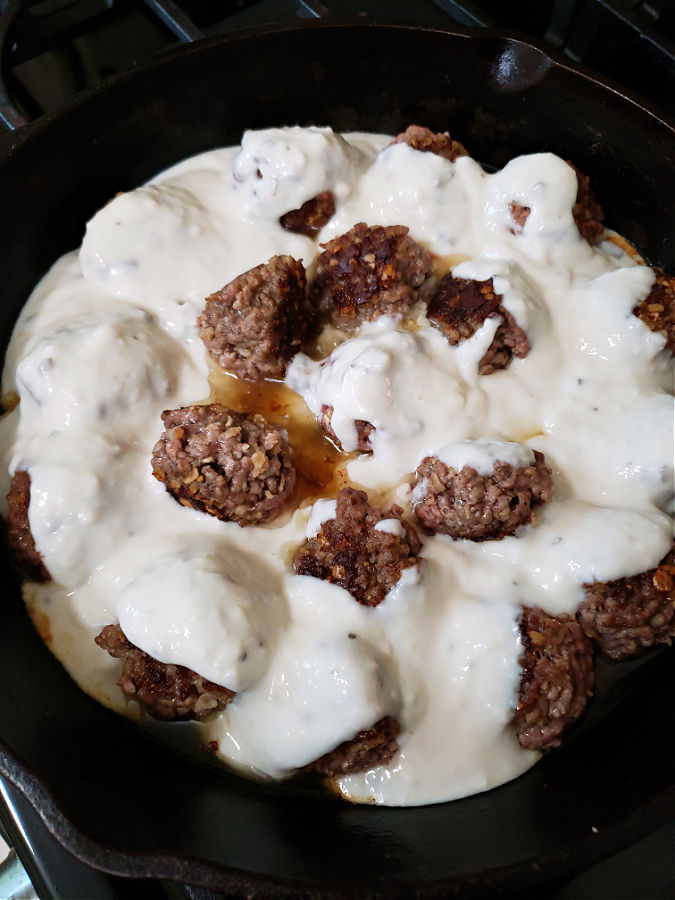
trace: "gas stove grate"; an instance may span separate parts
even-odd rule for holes
[[[66,105],[80,91],[94,86],[175,44],[264,24],[323,18],[338,19],[405,20],[437,25],[494,26],[522,32],[623,85],[669,113],[675,113],[675,0],[512,0],[507,4],[500,0],[218,0],[80,0],[4,0],[6,34],[0,63],[8,94],[25,120]],[[6,126],[20,124],[9,109],[4,115]]]

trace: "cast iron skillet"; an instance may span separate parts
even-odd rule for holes
[[[433,896],[538,892],[637,839],[672,816],[674,801],[675,718],[671,698],[675,658],[670,651],[656,653],[636,663],[600,667],[598,695],[586,723],[565,746],[516,781],[488,793],[449,804],[405,810],[350,806],[305,787],[264,787],[178,756],[81,693],[37,638],[23,610],[8,560],[2,559],[4,595],[0,611],[0,770],[28,794],[52,832],[81,859],[113,873],[184,880],[239,896]],[[0,148],[2,297],[0,322],[3,344],[30,289],[59,255],[80,243],[85,221],[117,191],[131,188],[180,158],[219,145],[238,143],[243,129],[297,123],[395,133],[413,121],[453,133],[485,164],[499,167],[516,154],[549,149],[575,161],[592,178],[611,224],[641,248],[652,263],[674,264],[675,150],[672,128],[634,102],[517,39],[495,33],[377,25],[315,24],[219,38],[188,47],[5,139]]]

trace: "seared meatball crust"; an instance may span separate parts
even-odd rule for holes
[[[573,210],[573,216],[580,234],[589,244],[595,244],[605,229],[603,223],[605,216],[604,211],[598,202],[590,182],[590,178],[582,173],[569,159],[567,163],[572,167],[576,174],[578,187],[577,194]]]
[[[295,573],[323,579],[343,587],[362,605],[375,606],[382,602],[391,588],[397,583],[404,569],[417,564],[417,556],[421,543],[415,529],[400,518],[402,511],[397,505],[387,509],[375,509],[369,505],[367,493],[344,487],[338,496],[336,517],[324,522],[316,536],[307,540],[297,553],[294,562]],[[389,518],[399,520],[404,531],[403,536],[375,528],[378,523]]]
[[[190,669],[178,665],[161,663],[135,646],[127,639],[120,626],[111,624],[105,627],[95,639],[98,646],[105,650],[114,658],[122,660],[122,672],[117,683],[128,698],[140,701],[155,718],[166,720],[176,718],[202,718],[217,709],[223,708],[234,698],[235,692],[209,681]]]
[[[578,230],[581,236],[591,245],[597,242],[604,230],[603,222],[605,217],[604,211],[598,202],[591,186],[589,177],[583,174],[571,161],[567,160],[567,164],[573,169],[577,177],[577,194],[572,212]],[[513,220],[512,233],[517,234],[522,231],[531,209],[515,203],[510,203],[510,212]]]
[[[313,237],[326,225],[335,212],[335,202],[333,194],[329,191],[324,191],[307,201],[299,208],[288,212],[280,217],[280,224],[287,231]]]
[[[524,607],[520,624],[523,653],[521,658],[522,674],[517,708],[513,721],[520,746],[530,750],[546,750],[560,745],[565,731],[582,715],[592,691],[594,677],[592,644],[576,621],[567,615],[551,616],[536,607]]]
[[[357,432],[357,449],[363,452],[372,452],[372,447],[370,443],[370,436],[377,429],[367,420],[355,420],[355,425]],[[319,419],[319,423],[328,436],[339,449],[342,449],[339,441],[332,428],[331,424],[333,412],[333,407],[329,405],[323,405]]]
[[[239,413],[219,404],[211,404],[165,411],[162,415],[165,430],[153,449],[152,462],[153,474],[181,504],[200,510],[225,521],[234,521],[241,525],[258,524],[271,520],[278,514],[294,490],[296,474],[291,458],[291,449],[284,432],[269,424],[262,415]]]
[[[675,355],[675,276],[667,274],[661,269],[656,266],[653,270],[656,276],[656,280],[648,296],[635,307],[633,312],[651,331],[663,333],[666,338],[666,347]]]
[[[428,305],[428,318],[446,337],[452,346],[472,337],[488,318],[501,317],[501,322],[489,347],[479,362],[478,371],[480,375],[487,375],[507,367],[513,356],[524,359],[530,348],[528,337],[512,315],[501,305],[502,296],[495,292],[492,279],[481,281],[457,278],[448,273],[440,281]]]
[[[425,127],[417,125],[411,125],[403,132],[398,134],[392,144],[404,143],[419,151],[433,153],[453,162],[459,157],[468,155],[467,151],[461,143],[452,139],[448,132],[436,133]]]
[[[21,470],[14,473],[7,497],[8,511],[8,539],[13,558],[17,566],[23,570],[29,579],[38,582],[48,582],[51,577],[36,546],[30,527],[28,513],[30,502],[30,492],[31,480],[28,472]]]
[[[585,586],[586,595],[577,613],[577,617],[586,635],[596,641],[603,653],[615,660],[626,659],[640,654],[659,643],[670,644],[675,634],[675,545],[656,568],[628,577],[604,583],[596,582]]]
[[[408,228],[403,226],[368,226],[361,221],[346,233],[322,245],[324,251],[318,256],[316,274],[310,288],[310,295],[315,306],[329,316],[337,327],[351,328],[384,315],[405,314],[417,300],[417,291],[432,269],[432,256],[408,236]]]
[[[306,277],[303,263],[289,256],[276,256],[268,261],[240,275],[223,288],[206,298],[204,310],[197,320],[198,331],[211,357],[224,369],[245,380],[283,379],[289,361],[300,349],[312,322],[312,314],[306,295]]]
[[[465,466],[458,472],[433,456],[425,457],[416,470],[416,485],[413,492],[414,511],[419,520],[428,528],[434,532],[448,535],[454,539],[466,538],[474,541],[495,540],[514,534],[520,526],[534,524],[535,518],[532,509],[537,505],[551,500],[553,495],[551,471],[545,464],[544,454],[534,450],[535,461],[532,465],[516,468],[505,462],[497,461],[490,476],[480,475],[471,467]]]
[[[362,772],[380,765],[385,765],[390,762],[399,749],[397,738],[400,732],[400,725],[395,718],[388,716],[380,720],[368,730],[361,731],[352,739],[341,744],[336,748],[305,767],[305,771],[313,771],[323,775],[333,777]]]

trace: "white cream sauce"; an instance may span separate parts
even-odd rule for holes
[[[435,454],[444,464],[458,472],[466,466],[473,468],[480,475],[492,475],[495,463],[500,462],[508,464],[515,468],[525,467],[534,464],[534,455],[533,451],[519,443],[504,441],[495,441],[484,438],[476,440],[467,440],[448,445],[439,449]]]
[[[241,147],[217,150],[184,161],[138,189],[116,197],[89,222],[80,252],[59,260],[36,288],[17,323],[4,370],[3,391],[17,391],[21,404],[0,421],[3,496],[17,468],[31,475],[30,527],[54,581],[25,591],[35,621],[49,621],[50,647],[81,686],[110,706],[138,718],[143,712],[114,685],[120,666],[92,641],[103,626],[118,620],[130,640],[159,660],[185,665],[239,693],[231,705],[197,727],[203,740],[218,740],[221,756],[242,773],[282,779],[388,714],[401,722],[400,751],[388,766],[337,780],[344,797],[393,805],[435,803],[486,789],[516,776],[535,762],[538,754],[521,750],[510,726],[520,678],[517,621],[521,604],[536,604],[553,613],[574,612],[586,582],[627,576],[656,565],[672,541],[673,432],[672,373],[663,341],[631,314],[650,288],[654,275],[608,243],[591,248],[579,237],[571,215],[577,184],[571,167],[550,153],[522,156],[490,176],[471,158],[448,161],[375,135],[335,135],[327,128],[247,131]],[[294,550],[335,514],[335,498],[325,496],[277,526],[240,528],[180,506],[150,474],[150,452],[161,431],[160,411],[206,399],[209,367],[194,324],[205,297],[247,269],[285,252],[312,264],[318,243],[282,230],[277,218],[324,190],[334,192],[337,212],[319,236],[325,242],[359,222],[403,225],[459,277],[492,279],[503,305],[527,332],[532,350],[504,371],[480,378],[476,369],[500,322],[488,319],[470,340],[452,348],[418,308],[414,324],[386,317],[365,325],[320,362],[298,354],[286,379],[316,414],[333,405],[332,427],[346,452],[357,448],[356,419],[373,423],[372,452],[348,462],[351,480],[410,510],[410,474],[427,454],[488,473],[498,458],[522,466],[540,449],[553,470],[555,498],[537,511],[537,523],[502,541],[478,543],[424,535],[420,567],[409,568],[379,607],[363,608],[342,588],[289,571]],[[513,201],[532,209],[521,234],[512,234],[509,206]],[[386,518],[377,528],[399,534],[399,520]]]

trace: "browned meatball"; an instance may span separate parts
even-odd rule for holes
[[[51,577],[43,561],[41,554],[37,551],[34,539],[30,529],[28,514],[30,502],[30,475],[25,471],[16,471],[12,479],[10,489],[7,495],[8,513],[8,540],[15,562],[26,574],[31,580],[42,582],[50,581]]]
[[[605,215],[592,190],[589,177],[583,174],[569,159],[566,163],[574,170],[577,177],[578,190],[573,209],[573,217],[581,236],[590,244],[595,243],[604,230],[603,222]],[[521,233],[530,212],[530,208],[514,203],[510,203],[510,212],[515,224],[510,231],[515,234]]]
[[[400,748],[396,739],[400,732],[400,725],[395,718],[388,716],[378,721],[371,729],[360,732],[351,740],[344,742],[335,749],[306,766],[305,771],[313,771],[332,777],[361,772],[389,762]]]
[[[524,650],[521,660],[523,670],[517,708],[513,720],[520,745],[525,749],[544,750],[560,745],[564,731],[582,715],[594,684],[593,656],[592,645],[577,622],[568,616],[551,616],[536,607],[524,607],[520,625],[521,637]]]
[[[417,125],[411,125],[403,132],[398,134],[393,143],[405,143],[415,149],[420,151],[433,153],[453,162],[459,157],[469,154],[462,144],[452,139],[448,132],[436,133],[425,127]]]
[[[201,718],[231,702],[235,695],[233,691],[209,681],[190,669],[178,665],[162,663],[142,651],[128,640],[119,625],[107,625],[95,639],[96,643],[113,657],[123,661],[122,674],[117,682],[126,696],[141,701],[153,716],[160,719],[185,718],[190,717]]]
[[[280,224],[287,231],[313,237],[326,225],[335,212],[335,203],[333,194],[329,191],[324,191],[304,203],[299,209],[291,210],[280,217]]]
[[[303,264],[289,256],[274,256],[268,263],[260,265],[240,275],[222,289],[206,298],[204,311],[197,319],[199,334],[212,358],[224,369],[244,379],[253,380],[264,378],[282,379],[291,358],[299,351],[312,319],[311,311],[306,296],[306,278]]]
[[[659,643],[670,643],[675,634],[675,546],[654,569],[629,577],[605,583],[596,582],[586,586],[586,596],[579,609],[577,617],[586,635],[596,641],[603,652],[615,660],[625,659],[639,654]]]
[[[397,505],[387,509],[375,509],[370,506],[366,492],[345,488],[338,494],[336,517],[325,522],[316,536],[307,540],[295,557],[294,566],[296,573],[323,579],[343,587],[362,605],[375,606],[382,602],[388,592],[398,581],[404,569],[417,564],[416,555],[420,548],[420,540],[413,527],[400,519],[402,511]],[[377,523],[387,519],[395,519],[401,522],[405,534],[400,535],[376,528]]]
[[[590,178],[582,173],[571,161],[566,161],[574,170],[577,176],[578,188],[576,199],[573,209],[573,216],[580,234],[589,244],[595,243],[604,230],[603,222],[605,215],[595,196],[590,184]]]
[[[344,327],[351,327],[386,314],[392,315],[408,311],[416,301],[416,292],[431,271],[432,261],[431,255],[408,236],[408,228],[403,226],[368,226],[364,223],[358,223],[348,232],[323,245],[324,251],[318,256],[316,275],[310,287],[310,294],[316,306],[332,318],[334,324]]]
[[[654,267],[656,280],[648,296],[638,305],[634,308],[633,313],[644,322],[651,331],[664,333],[666,338],[666,347],[675,354],[675,276],[667,274],[660,268]]]
[[[152,460],[153,474],[180,503],[225,520],[235,521],[242,525],[257,524],[274,519],[294,489],[296,474],[291,459],[291,450],[284,432],[271,425],[261,416],[235,412],[219,404],[212,404],[165,411],[162,415],[165,430],[153,450]]]
[[[450,344],[455,345],[472,337],[488,318],[501,317],[501,322],[489,347],[479,362],[478,371],[480,375],[488,375],[507,366],[513,356],[524,358],[530,350],[528,337],[513,317],[501,304],[502,296],[495,292],[492,278],[485,281],[455,278],[449,272],[440,281],[428,305],[428,317],[446,336]]]
[[[376,429],[371,423],[365,420],[355,420],[355,425],[357,432],[357,448],[363,452],[372,452],[372,448],[370,442],[370,436]],[[340,443],[331,426],[333,407],[328,405],[323,405],[319,421],[322,427],[334,443],[342,450]]]
[[[505,462],[497,461],[490,476],[480,475],[471,467],[465,466],[458,472],[433,456],[425,457],[416,470],[416,486],[413,493],[415,513],[422,523],[436,533],[446,534],[455,539],[464,538],[476,541],[501,539],[506,536],[514,534],[518,527],[535,523],[532,507],[551,500],[553,493],[551,471],[545,464],[543,453],[534,450],[535,460],[532,465],[516,468]]]

